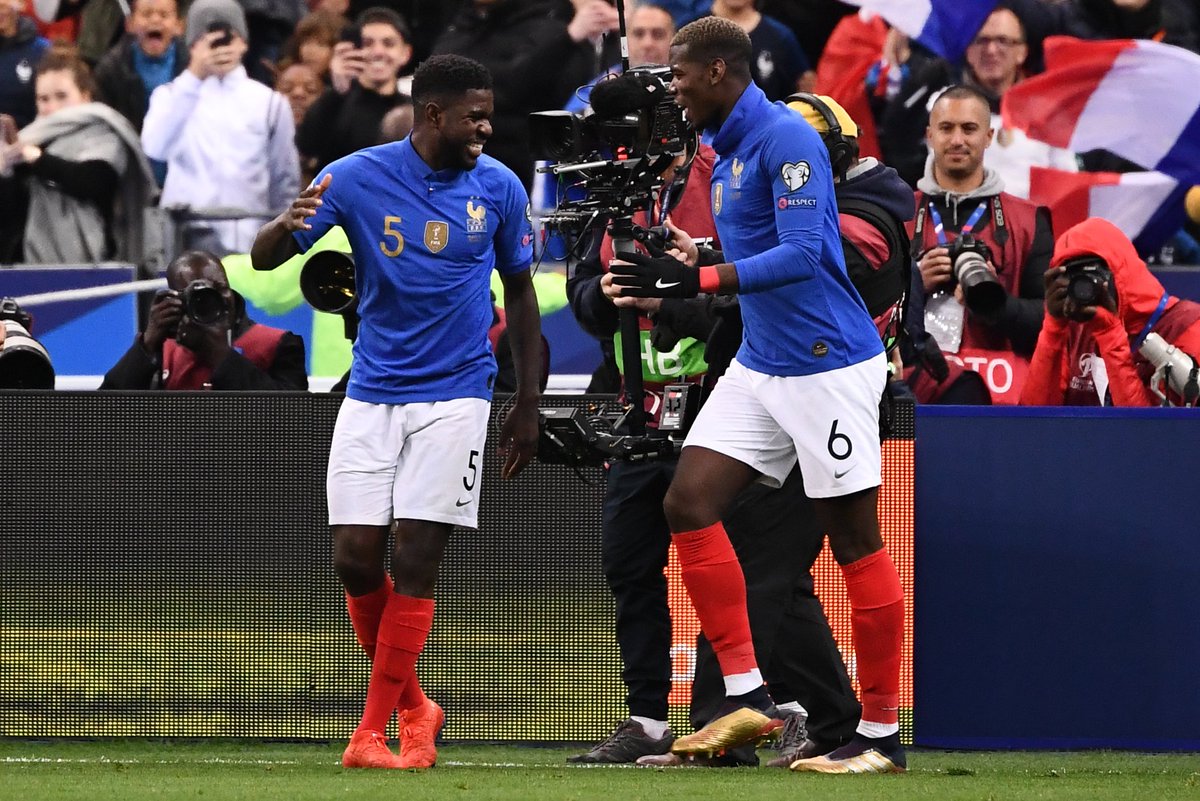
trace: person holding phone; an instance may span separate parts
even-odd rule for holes
[[[331,87],[310,107],[298,129],[296,141],[303,160],[315,159],[318,171],[334,161],[357,150],[382,142],[381,125],[384,117],[395,108],[412,103],[411,98],[399,88],[399,76],[412,57],[411,34],[403,16],[388,8],[374,7],[363,12],[352,25],[346,26],[333,50],[330,66]]]
[[[188,11],[185,38],[190,52],[186,71],[153,91],[142,129],[142,144],[147,157],[167,162],[168,168],[160,203],[164,206],[184,205],[197,210],[234,208],[245,211],[246,218],[225,222],[190,223],[183,245],[222,254],[247,251],[264,220],[288,207],[300,187],[299,161],[294,143],[295,129],[288,98],[249,77],[241,61],[248,48],[248,30],[244,10],[233,0],[196,0]]]

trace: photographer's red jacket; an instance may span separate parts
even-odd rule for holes
[[[1130,240],[1109,221],[1093,217],[1067,230],[1057,241],[1051,264],[1056,267],[1073,258],[1086,255],[1103,257],[1112,272],[1118,309],[1116,316],[1101,307],[1091,322],[1079,323],[1046,314],[1021,399],[1021,405],[1058,405],[1095,406],[1104,405],[1094,378],[1100,360],[1107,377],[1107,393],[1113,406],[1156,406],[1159,402],[1147,386],[1154,367],[1132,350],[1151,330],[1195,359],[1200,359],[1200,304],[1168,295],[1137,254]]]

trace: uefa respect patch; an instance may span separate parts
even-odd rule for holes
[[[786,195],[778,198],[777,205],[780,210],[811,208],[815,208],[818,200],[814,197],[802,197]]]

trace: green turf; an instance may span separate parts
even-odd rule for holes
[[[439,799],[589,799],[626,801],[680,799],[814,798],[823,801],[885,801],[889,799],[943,799],[969,801],[1023,801],[1027,798],[1102,801],[1200,799],[1200,756],[1101,752],[1067,753],[975,753],[914,750],[910,754],[910,772],[902,776],[810,776],[772,769],[653,769],[616,767],[582,768],[563,764],[572,749],[499,746],[443,746],[439,768],[427,772],[344,771],[338,763],[342,744],[285,744],[254,741],[150,741],[144,740],[40,741],[0,739],[0,799],[40,801],[103,799],[171,801],[177,799],[284,801],[351,799],[366,801],[427,801]]]

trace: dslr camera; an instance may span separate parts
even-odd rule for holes
[[[1079,306],[1097,306],[1106,292],[1106,284],[1111,284],[1112,274],[1107,265],[1102,259],[1094,256],[1085,256],[1064,262],[1065,272],[1068,279],[1067,294]]]
[[[176,297],[180,299],[185,317],[196,324],[205,325],[213,325],[227,318],[230,310],[222,293],[213,282],[203,279],[198,279],[191,282],[183,291],[161,290],[156,294],[156,300],[162,297]]]
[[[962,234],[948,244],[948,250],[954,277],[962,288],[967,307],[974,313],[985,317],[997,315],[1004,306],[1007,294],[987,264],[992,258],[991,250],[986,243],[969,234]]]

